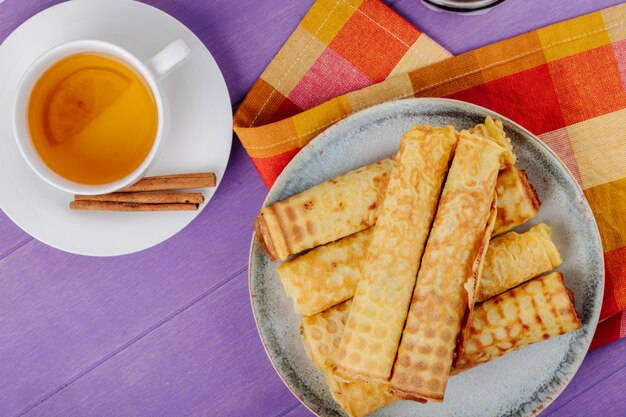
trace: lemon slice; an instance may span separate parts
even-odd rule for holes
[[[80,70],[65,78],[57,87],[50,99],[47,110],[47,124],[52,140],[57,143],[61,143],[79,133],[101,113],[111,106],[128,87],[130,80],[122,74],[113,70],[101,68],[90,68]]]

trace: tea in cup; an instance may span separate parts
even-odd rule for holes
[[[102,194],[118,190],[140,179],[156,155],[164,128],[164,108],[159,81],[187,57],[190,51],[186,43],[179,39],[144,64],[129,52],[115,45],[100,41],[77,41],[59,46],[46,53],[32,64],[20,83],[14,109],[14,128],[18,146],[27,162],[39,176],[56,187],[75,194]]]

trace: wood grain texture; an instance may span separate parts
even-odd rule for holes
[[[602,382],[591,386],[568,401],[557,401],[541,415],[542,417],[555,416],[573,416],[577,415],[611,417],[624,417],[626,414],[626,397],[624,394],[624,382],[626,379],[626,369],[622,367],[605,377]],[[622,352],[622,363],[624,352]]]
[[[277,377],[262,348],[252,318],[247,289],[246,268],[253,220],[267,192],[239,143],[235,144],[223,183],[205,211],[179,235],[152,249],[125,257],[97,259],[65,254],[31,239],[0,213],[0,416],[32,415],[47,416],[87,415],[92,416],[310,416]],[[153,4],[176,17],[193,30],[212,52],[225,75],[233,104],[241,99],[307,11],[313,0],[210,0],[150,0]],[[395,9],[455,54],[550,23],[616,4],[621,0],[578,1],[555,0],[548,6],[543,0],[510,0],[485,15],[466,17],[430,12],[416,0],[389,1]],[[543,415],[566,417],[574,415],[618,416],[626,407],[622,381],[625,377],[626,339],[590,353],[573,382]],[[6,0],[0,4],[0,41],[33,14],[60,1],[56,0]]]
[[[626,338],[588,353],[572,382],[558,398],[547,408],[541,417],[562,417],[580,415],[596,416],[601,414],[591,412],[591,410],[598,410],[598,405],[608,410],[616,404],[622,404],[620,417],[626,416],[626,398],[623,381],[618,383],[611,379],[613,375],[622,375],[623,379],[626,374]],[[575,400],[593,389],[598,386],[603,393],[594,400],[595,404],[587,404],[591,408],[587,411],[584,403],[580,403]],[[617,401],[613,400],[618,397]]]
[[[0,213],[0,260],[1,260],[23,245],[29,242],[32,238],[13,223],[8,218],[1,210]]]
[[[314,415],[302,404],[298,403],[293,405],[293,406],[284,410],[279,414],[274,417],[310,417]]]
[[[278,412],[294,404],[294,398],[277,378],[259,343],[250,343],[257,335],[247,296],[247,272],[243,270],[221,286],[197,301],[188,304],[187,308],[99,366],[75,383],[60,391],[41,405],[32,409],[27,416],[107,415],[116,416],[217,416],[224,417],[273,415],[273,409]],[[245,367],[237,365],[252,358],[258,359],[253,366]],[[163,366],[163,360],[176,361],[177,366]],[[254,412],[261,409],[269,414]],[[216,304],[220,306],[219,313],[215,309]]]

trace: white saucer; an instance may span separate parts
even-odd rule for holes
[[[18,81],[30,63],[45,51],[59,44],[78,39],[98,39],[118,44],[145,61],[172,41],[183,38],[193,51],[188,60],[162,83],[165,103],[170,107],[169,131],[165,132],[162,147],[147,175],[211,171],[217,173],[218,187],[227,166],[232,142],[232,108],[224,80],[214,59],[199,39],[188,29],[172,17],[148,5],[128,0],[76,0],[54,6],[29,19],[11,34],[0,47],[0,62],[10,65],[0,65],[0,207],[20,227],[38,240],[63,251],[92,256],[111,256],[131,253],[151,247],[171,237],[191,222],[208,203],[216,189],[204,190],[205,202],[197,212],[136,213],[74,212],[67,207],[73,196],[51,187],[31,171],[19,153],[12,131],[11,109]]]

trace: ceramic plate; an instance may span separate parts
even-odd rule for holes
[[[29,169],[19,152],[12,133],[12,106],[18,82],[28,66],[40,55],[56,45],[79,39],[98,39],[117,44],[145,61],[176,39],[183,39],[193,50],[188,60],[162,82],[164,103],[169,109],[169,131],[164,132],[162,147],[146,175],[209,171],[215,172],[219,183],[225,171],[232,141],[232,114],[230,100],[222,74],[208,50],[192,32],[174,18],[150,6],[130,0],[75,0],[49,8],[28,20],[11,34],[0,47],[0,154],[0,207],[19,226],[38,240],[65,251],[87,255],[106,256],[130,253],[156,245],[180,231],[201,212],[134,213],[74,212],[67,209],[72,196],[49,186]],[[205,207],[216,190],[205,190]]]
[[[457,101],[442,99],[411,99],[383,104],[360,112],[331,127],[300,151],[283,172],[270,191],[265,204],[281,200],[337,175],[395,154],[402,134],[413,124],[453,125],[460,130],[482,122],[487,115],[503,120],[507,134],[511,137],[520,168],[525,169],[543,204],[538,216],[517,230],[525,231],[534,224],[545,222],[552,227],[554,241],[565,261],[557,270],[564,274],[567,286],[575,293],[575,304],[584,326],[580,330],[529,346],[451,378],[448,384],[444,403],[423,404],[401,401],[379,411],[373,416],[450,417],[532,416],[537,414],[557,397],[575,374],[587,351],[598,320],[602,299],[604,279],[604,267],[599,233],[592,214],[581,190],[571,174],[558,158],[532,134],[512,121],[481,107]],[[286,295],[276,272],[279,262],[271,262],[253,239],[249,269],[249,282],[252,304],[259,332],[268,355],[278,373],[288,387],[310,410],[321,416],[338,416],[342,414],[326,387],[322,373],[315,368],[306,355],[300,337],[300,317],[295,313],[291,299]]]

